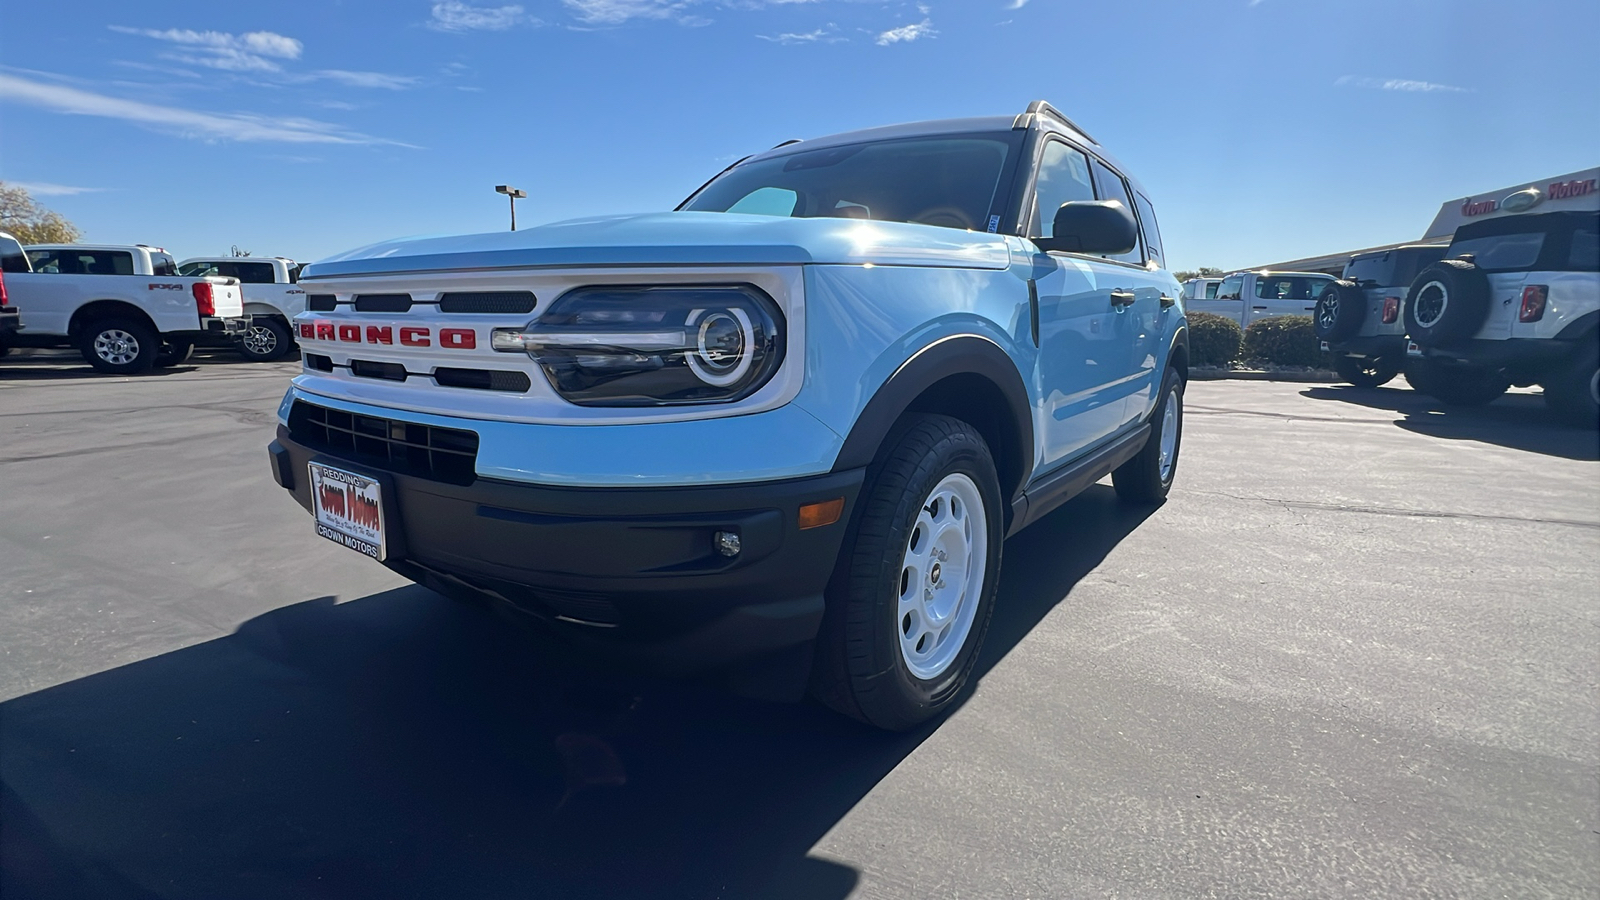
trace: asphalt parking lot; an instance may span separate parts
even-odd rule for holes
[[[1193,383],[1177,489],[1161,509],[1131,510],[1099,485],[1009,543],[997,610],[974,693],[946,722],[907,736],[875,734],[813,707],[741,701],[701,687],[582,672],[550,663],[488,611],[444,600],[315,535],[308,517],[271,482],[263,448],[293,362],[251,366],[219,355],[137,380],[99,377],[69,356],[0,361],[0,897],[13,898],[586,897],[1329,897],[1574,898],[1600,890],[1600,468],[1595,435],[1549,424],[1536,393],[1512,393],[1485,410],[1448,413],[1408,390],[1255,382]]]

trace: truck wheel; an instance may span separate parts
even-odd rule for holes
[[[115,317],[90,322],[80,334],[79,343],[80,352],[86,361],[97,370],[110,374],[127,375],[144,373],[152,368],[161,343],[157,333],[147,325],[135,319]]]
[[[188,360],[192,355],[195,345],[193,340],[179,339],[166,341],[152,363],[155,368],[168,368],[176,366]]]
[[[885,730],[907,730],[945,710],[966,684],[990,619],[998,578],[1003,537],[1000,489],[991,452],[980,434],[964,421],[941,415],[919,415],[886,456],[871,467],[859,507],[853,543],[845,546],[830,592],[829,606],[818,641],[811,694],[833,709]]]
[[[1328,285],[1318,297],[1313,315],[1314,329],[1319,339],[1325,341],[1338,341],[1347,339],[1359,333],[1366,311],[1366,297],[1355,281],[1339,280]]]
[[[1404,305],[1404,313],[1407,332],[1411,339],[1422,345],[1439,345],[1471,337],[1482,325],[1488,313],[1490,302],[1490,293],[1487,275],[1473,263],[1458,259],[1445,259],[1428,266],[1411,283]]]
[[[1164,502],[1174,481],[1182,437],[1182,399],[1184,383],[1177,370],[1169,367],[1163,379],[1161,399],[1151,415],[1152,431],[1144,448],[1112,473],[1114,487],[1119,497],[1133,503],[1156,504]]]
[[[280,318],[265,316],[254,316],[248,329],[238,342],[239,351],[247,360],[257,362],[269,362],[278,360],[289,354],[296,346],[289,326]]]
[[[1489,370],[1455,366],[1444,368],[1429,360],[1410,361],[1405,370],[1407,379],[1414,389],[1434,397],[1447,405],[1469,407],[1486,405],[1505,393],[1510,383],[1497,373]]]
[[[1592,334],[1587,340],[1587,350],[1579,353],[1569,366],[1555,379],[1543,385],[1546,405],[1560,417],[1572,424],[1589,429],[1600,428],[1600,344]]]
[[[1400,371],[1400,367],[1388,358],[1363,358],[1340,356],[1334,360],[1334,369],[1341,379],[1357,387],[1371,389],[1385,384],[1393,379]]]

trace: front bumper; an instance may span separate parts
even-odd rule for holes
[[[376,477],[383,485],[390,569],[446,594],[472,593],[508,603],[548,625],[548,630],[586,648],[641,661],[660,671],[685,672],[723,667],[809,644],[823,619],[824,597],[864,475],[864,469],[781,481],[685,487],[611,488],[551,487],[476,477],[467,484],[454,484],[397,471],[354,454],[320,451],[281,426],[269,449],[274,477],[309,512],[313,505],[306,464],[314,460]],[[798,527],[799,506],[843,497],[846,506],[836,524],[803,530]],[[732,559],[718,553],[713,536],[721,530],[738,533],[742,547]]]

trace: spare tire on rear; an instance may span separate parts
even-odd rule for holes
[[[1329,284],[1318,297],[1313,316],[1315,333],[1319,339],[1325,341],[1341,341],[1355,336],[1359,333],[1366,310],[1366,299],[1364,293],[1355,282],[1348,280],[1338,280]]]
[[[1471,337],[1482,325],[1488,313],[1490,302],[1490,289],[1486,274],[1474,263],[1461,259],[1445,259],[1428,266],[1412,282],[1405,303],[1405,320],[1409,337],[1420,345],[1441,345]]]

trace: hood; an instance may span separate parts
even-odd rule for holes
[[[411,273],[443,270],[594,266],[863,264],[1002,269],[1011,262],[1003,236],[933,226],[836,218],[792,218],[707,212],[669,212],[576,219],[513,232],[403,239],[371,245],[311,264],[301,278]]]

